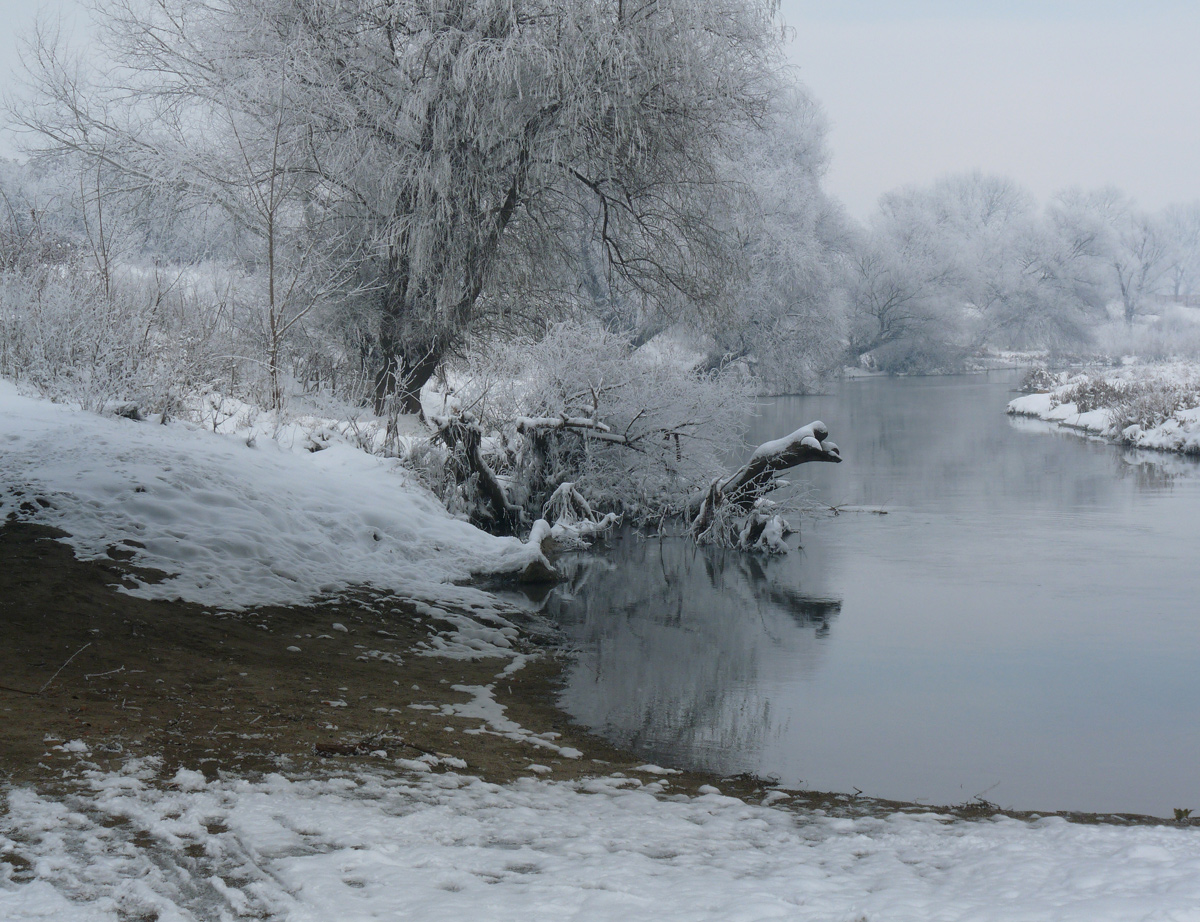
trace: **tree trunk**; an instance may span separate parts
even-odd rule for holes
[[[380,342],[381,364],[375,376],[373,402],[376,415],[385,416],[393,406],[401,413],[418,414],[421,410],[420,395],[422,387],[436,372],[443,356],[442,348],[436,343],[416,344],[398,341],[394,336],[384,335]]]
[[[743,466],[726,478],[719,478],[689,501],[687,513],[692,522],[691,530],[694,535],[700,536],[711,527],[717,511],[722,505],[731,504],[743,512],[751,510],[758,499],[778,486],[777,474],[799,464],[818,461],[840,463],[842,459],[838,447],[828,439],[829,433],[824,423],[815,421],[783,438],[761,444]]]
[[[451,417],[431,419],[438,429],[438,435],[450,450],[460,452],[470,473],[475,476],[479,492],[488,507],[488,514],[477,524],[503,534],[512,534],[521,518],[520,510],[510,503],[503,485],[482,454],[482,431],[472,417]]]

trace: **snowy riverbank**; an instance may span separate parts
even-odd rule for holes
[[[1036,418],[1070,429],[1116,441],[1129,447],[1200,455],[1200,367],[1176,363],[1165,365],[1133,365],[1107,372],[1045,378],[1046,390],[1011,400],[1006,411],[1010,414]]]
[[[0,918],[13,922],[57,918],[90,922],[261,919],[353,922],[370,918],[521,920],[720,920],[1189,919],[1200,904],[1200,828],[1076,824],[1058,818],[962,820],[931,812],[842,816],[800,807],[788,791],[771,792],[762,806],[724,796],[711,786],[686,794],[672,774],[648,765],[616,775],[614,765],[541,745],[517,764],[531,776],[501,786],[470,777],[457,758],[378,758],[378,769],[332,767],[318,776],[175,770],[150,757],[102,770],[98,727],[88,727],[89,740],[46,741],[46,784],[0,788]],[[144,579],[125,591],[150,599],[184,598],[212,608],[300,603],[367,583],[405,593],[427,606],[474,613],[456,623],[466,646],[503,656],[513,631],[495,597],[457,581],[519,565],[531,551],[519,542],[492,538],[452,518],[394,465],[332,440],[322,451],[293,450],[261,436],[254,443],[189,427],[96,417],[23,396],[0,383],[0,494],[3,514],[60,528],[80,556],[106,557],[110,549],[133,552],[135,563],[169,574],[162,583]],[[543,725],[523,728],[479,686],[465,704],[392,706],[387,718],[405,728],[409,714],[437,714],[437,733],[449,740],[474,734],[555,740]],[[326,678],[307,660],[302,677],[340,723],[359,701],[336,686],[352,684],[331,654]],[[542,781],[554,757],[592,766],[598,777]],[[371,625],[350,623],[329,629],[350,646]],[[94,678],[83,701],[62,697],[99,713]],[[521,665],[490,664],[491,683]],[[325,641],[315,637],[285,641],[309,648]],[[9,697],[2,707],[19,708],[32,698]],[[242,676],[224,657],[216,667]],[[402,694],[423,696],[409,680]]]
[[[663,797],[663,782],[648,778],[600,778],[571,784],[526,780],[502,787],[453,773],[410,778],[363,772],[322,779],[205,780],[198,772],[180,771],[167,789],[146,783],[151,767],[132,765],[124,773],[90,775],[85,794],[59,799],[26,789],[10,792],[0,831],[0,915],[12,922],[56,917],[89,922],[153,917],[165,922],[242,918],[352,922],[369,919],[504,920],[801,920],[1078,920],[1195,919],[1200,899],[1200,832],[1190,828],[1079,826],[1054,817],[1031,823],[1005,818],[966,823],[930,814],[849,819],[750,805],[713,791],[697,797]]]
[[[253,606],[303,604],[362,586],[401,592],[410,599],[493,609],[490,595],[457,584],[476,576],[519,572],[541,556],[540,548],[509,538],[497,538],[453,517],[395,461],[372,456],[329,430],[306,434],[297,426],[283,427],[281,440],[247,427],[230,427],[228,413],[212,424],[233,434],[221,434],[179,421],[167,425],[87,413],[22,394],[10,382],[0,381],[0,515],[63,530],[67,542],[81,559],[104,558],[113,550],[129,557],[132,564],[166,574],[162,581],[143,581],[127,590],[143,598],[178,599],[214,608],[239,609]]]

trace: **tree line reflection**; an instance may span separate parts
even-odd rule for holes
[[[819,667],[842,601],[781,583],[776,571],[782,562],[718,548],[701,548],[684,539],[635,540],[627,536],[604,554],[577,555],[561,562],[567,578],[547,599],[543,609],[558,625],[577,652],[560,703],[572,716],[619,744],[668,761],[682,755],[685,762],[725,773],[755,770],[764,746],[787,733],[790,702],[782,706],[763,690],[779,686],[777,679],[807,675]]]

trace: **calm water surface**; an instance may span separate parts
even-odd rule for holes
[[[1047,810],[1128,811],[1170,816],[1173,807],[1200,807],[1200,465],[1186,458],[1132,453],[1004,415],[1016,377],[1008,373],[955,378],[885,379],[845,382],[833,396],[782,398],[763,405],[749,439],[775,438],[815,418],[826,421],[846,460],[841,465],[810,464],[796,471],[822,501],[886,508],[888,515],[853,512],[801,519],[803,547],[776,559],[695,547],[682,540],[614,541],[610,548],[567,560],[572,576],[545,604],[580,652],[561,700],[568,713],[611,739],[661,761],[779,778],[784,785],[940,804],[980,797],[1010,808]]]

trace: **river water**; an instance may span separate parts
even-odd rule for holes
[[[777,778],[784,785],[941,805],[981,798],[1014,809],[1170,814],[1173,807],[1200,807],[1200,465],[1190,459],[1129,451],[1004,415],[1017,375],[977,376],[846,381],[833,395],[782,398],[763,403],[748,439],[753,443],[780,436],[815,418],[825,420],[845,462],[806,465],[793,473],[824,503],[886,509],[801,517],[800,546],[779,559],[697,547],[682,539],[621,539],[563,562],[572,576],[545,603],[577,652],[560,703],[576,720],[655,761]]]

